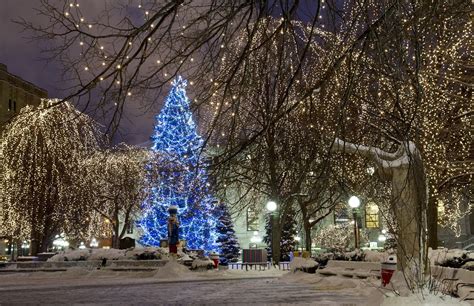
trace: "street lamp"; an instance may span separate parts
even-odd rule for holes
[[[98,241],[94,238],[93,237],[90,243],[90,247],[93,248],[97,248],[99,245]]]
[[[268,201],[266,205],[267,210],[272,213],[275,211],[276,211],[277,207],[277,203],[273,201]]]
[[[275,220],[274,219],[274,213],[277,209],[277,203],[274,201],[268,201],[266,205],[266,209],[269,211],[270,215],[271,235],[271,243],[270,248],[272,252],[272,263],[277,262],[278,262],[278,259],[276,258],[276,254],[275,250],[278,246],[278,244],[273,242],[275,242],[275,236],[276,232],[274,229]]]
[[[300,238],[298,235],[294,237],[294,239],[296,242],[297,251],[299,251],[299,245],[301,240],[301,236]]]
[[[360,200],[359,198],[355,196],[351,196],[348,201],[349,206],[352,208],[354,224],[354,231],[355,245],[355,249],[358,249],[359,247],[359,241],[357,215],[357,209],[360,205]]]

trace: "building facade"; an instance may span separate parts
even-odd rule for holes
[[[0,126],[11,119],[14,115],[18,113],[21,108],[27,105],[34,105],[36,106],[40,104],[42,98],[47,98],[48,94],[47,91],[19,77],[8,72],[7,66],[1,63],[0,64]]]

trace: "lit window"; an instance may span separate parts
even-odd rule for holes
[[[365,220],[366,228],[379,228],[379,210],[378,206],[375,203],[371,202],[366,204],[365,209]]]
[[[248,207],[250,208],[247,208],[247,231],[258,231],[258,227],[259,223],[258,213],[252,208]]]

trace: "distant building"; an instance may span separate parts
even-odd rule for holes
[[[34,105],[36,106],[40,104],[41,98],[47,98],[48,96],[47,91],[19,77],[8,72],[6,65],[0,63],[0,125],[6,122],[16,114],[18,113],[21,108],[27,105]]]

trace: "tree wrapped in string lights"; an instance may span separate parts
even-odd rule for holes
[[[190,102],[186,94],[185,88],[188,82],[178,76],[172,83],[172,88],[160,113],[156,118],[156,124],[152,138],[153,144],[152,151],[158,154],[166,166],[158,170],[160,179],[159,184],[151,184],[150,195],[143,205],[143,214],[138,223],[143,232],[140,241],[143,245],[158,246],[161,239],[167,239],[167,223],[169,206],[174,205],[178,207],[178,216],[180,224],[180,239],[186,240],[186,244],[189,249],[202,249],[208,251],[217,251],[217,234],[216,229],[217,219],[215,205],[216,201],[210,193],[205,160],[202,155],[203,147],[203,140],[197,133],[189,106]]]
[[[77,184],[74,174],[79,170],[81,160],[99,149],[103,142],[103,137],[97,124],[88,116],[78,111],[71,103],[67,102],[54,106],[58,102],[57,98],[49,100],[44,99],[38,107],[26,106],[20,112],[5,128],[0,136],[0,236],[12,237],[15,242],[30,240],[30,254],[35,255],[39,252],[45,252],[53,241],[55,236],[63,232],[70,238],[80,237],[88,226],[89,221],[84,217],[85,213],[72,186]]]

